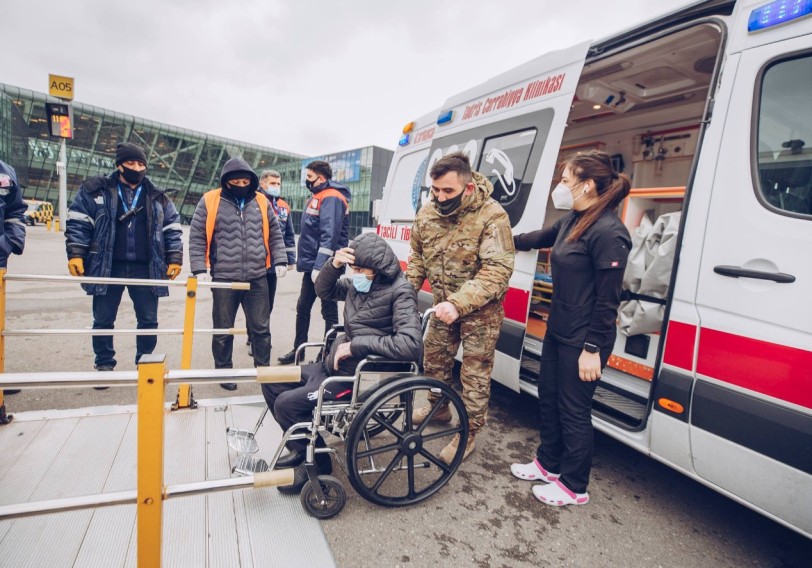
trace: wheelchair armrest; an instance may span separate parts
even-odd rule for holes
[[[418,366],[416,362],[399,360],[401,361],[392,360],[376,355],[368,355],[356,366],[356,378],[363,372],[392,372],[405,373],[418,371]]]

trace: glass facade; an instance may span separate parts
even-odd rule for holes
[[[393,152],[378,147],[369,147],[313,158],[299,154],[253,145],[172,126],[73,101],[74,138],[67,140],[68,198],[70,202],[83,179],[113,171],[116,143],[132,142],[145,148],[149,162],[149,177],[172,197],[185,224],[189,222],[202,193],[219,185],[219,174],[224,163],[231,157],[242,157],[259,175],[263,169],[275,169],[283,175],[282,194],[293,210],[294,228],[298,234],[302,209],[310,192],[304,187],[302,167],[314,159],[326,159],[346,181],[336,178],[349,187],[353,195],[350,205],[351,236],[357,235],[362,228],[371,224],[372,199],[380,199]],[[49,135],[45,103],[60,101],[45,94],[0,83],[0,158],[15,167],[27,197],[48,201],[57,206],[59,181],[56,165],[59,154],[60,140]]]

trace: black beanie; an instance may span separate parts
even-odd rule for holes
[[[116,148],[116,158],[115,162],[116,166],[130,160],[139,161],[147,165],[147,159],[144,151],[140,146],[129,143],[119,143]]]

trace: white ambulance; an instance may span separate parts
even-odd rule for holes
[[[516,235],[550,225],[563,213],[552,208],[549,194],[561,175],[556,165],[573,152],[597,148],[611,154],[617,169],[631,175],[634,189],[619,212],[634,238],[618,322],[619,332],[613,355],[596,392],[593,413],[596,428],[797,531],[812,537],[812,0],[742,1],[702,1],[597,43],[586,43],[539,57],[449,99],[443,107],[406,125],[391,167],[380,209],[378,230],[407,265],[410,229],[417,209],[430,199],[428,169],[442,155],[459,150],[468,153],[474,166],[494,183],[494,197],[506,209]],[[506,319],[497,348],[493,378],[515,390],[537,395],[537,373],[553,282],[549,274],[548,251],[519,253],[504,306]],[[426,291],[419,294],[423,309],[432,300]]]

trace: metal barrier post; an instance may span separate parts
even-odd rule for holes
[[[161,565],[162,510],[163,502],[164,406],[166,372],[165,355],[148,354],[141,357],[138,367],[138,389],[137,394],[138,404],[137,501],[137,536],[138,540],[137,557],[139,568],[156,567]]]
[[[5,328],[5,316],[6,282],[5,280],[6,268],[0,268],[0,373],[4,373],[4,348],[5,339],[3,335]],[[0,425],[8,424],[14,417],[7,414],[4,400],[3,390],[0,386]]]
[[[195,314],[197,290],[197,277],[193,276],[186,279],[186,296],[184,326],[182,344],[181,369],[187,370],[191,368],[192,352],[194,333]],[[196,408],[197,404],[193,397],[191,384],[184,383],[179,386],[176,401],[172,406],[172,411],[187,408]]]

